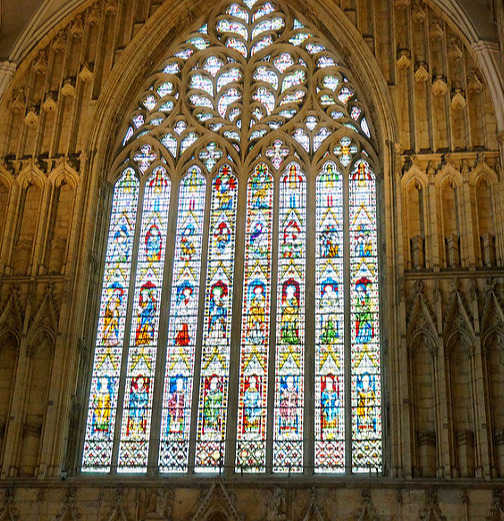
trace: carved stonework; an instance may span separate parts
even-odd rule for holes
[[[277,487],[270,493],[268,498],[264,506],[264,516],[267,521],[286,521],[286,490]]]
[[[150,489],[145,490],[143,511],[140,512],[140,519],[159,521],[171,520],[173,516],[174,494],[173,490],[160,488],[152,490]]]
[[[81,515],[78,509],[76,498],[76,489],[71,487],[67,489],[65,500],[65,503],[60,512],[56,517],[56,521],[81,521]]]
[[[53,112],[56,110],[57,106],[57,94],[56,94],[52,92],[48,92],[50,93],[47,93],[42,106],[45,112]]]
[[[124,492],[120,489],[116,489],[114,493],[114,505],[110,511],[103,519],[103,521],[131,521],[132,519],[124,505]]]
[[[34,331],[40,328],[44,328],[55,333],[57,331],[58,327],[60,308],[55,295],[55,287],[51,284],[47,284],[43,295],[37,307],[37,312],[30,322],[30,331]]]
[[[458,62],[462,59],[463,55],[463,50],[462,52],[460,41],[457,39],[452,39],[449,45],[448,50],[448,56],[449,60]]]
[[[4,494],[3,504],[0,510],[0,520],[5,521],[19,521],[19,513],[17,508],[14,502],[14,490],[10,488],[6,488]]]
[[[426,19],[426,13],[423,7],[423,1],[421,0],[416,0],[413,7],[412,16],[413,21],[417,24],[419,24],[423,23]]]
[[[427,62],[421,61],[423,62],[418,62],[415,67],[415,81],[418,83],[426,83],[429,79],[430,77],[429,70]]]
[[[31,129],[34,129],[38,127],[40,118],[39,117],[39,109],[35,106],[31,106],[28,110],[26,114],[25,119],[24,121],[26,126]]]
[[[62,95],[67,97],[71,97],[75,96],[75,79],[73,78],[66,78],[63,83],[63,85],[61,89],[61,93]]]
[[[87,64],[83,64],[83,65],[79,73],[79,77],[82,82],[88,82],[92,80],[94,75],[92,69],[91,65]]]
[[[451,302],[448,307],[448,311],[445,317],[444,324],[445,324],[444,333],[445,339],[448,340],[455,334],[461,334],[469,339],[474,337],[474,332],[469,315],[465,306],[461,295],[459,291],[454,291],[451,298]]]
[[[303,517],[303,521],[327,521],[327,516],[321,511],[320,504],[319,495],[315,489],[312,489],[310,496],[310,502],[306,513]]]
[[[222,483],[218,482],[213,484],[208,491],[202,498],[199,504],[189,520],[192,521],[204,521],[216,514],[220,514],[228,521],[241,521],[244,519],[242,515],[237,512],[236,505],[236,501],[234,495],[230,493]]]
[[[499,489],[495,489],[493,492],[493,497],[491,509],[490,514],[486,517],[487,521],[504,521],[503,495],[503,491]]]
[[[445,77],[442,75],[435,75],[433,79],[432,86],[432,92],[434,96],[438,97],[446,95],[448,91],[448,85],[447,85]]]
[[[438,500],[436,491],[432,489],[425,490],[425,505],[422,513],[420,517],[421,521],[446,521],[446,517],[442,513],[438,503]]]
[[[490,290],[486,294],[483,305],[483,309],[481,323],[481,328],[482,346],[483,350],[486,350],[488,346],[488,341],[492,334],[496,333],[504,339],[504,314],[494,290]]]
[[[471,71],[468,75],[467,81],[468,91],[471,93],[480,93],[483,89],[483,84],[480,78],[480,77],[476,71]]]
[[[36,58],[34,59],[33,63],[33,67],[36,74],[44,74],[47,70],[47,55],[45,51],[40,51]]]
[[[10,294],[7,301],[3,307],[3,309],[0,315],[0,330],[11,330],[20,334],[23,328],[24,318],[24,312],[20,296],[20,285],[14,285],[9,288]]]
[[[360,513],[358,517],[358,521],[379,521],[379,518],[373,505],[371,499],[370,490],[363,490],[361,493],[361,508]]]
[[[399,49],[397,53],[397,67],[401,70],[408,68],[411,64],[411,53],[409,49]]]
[[[460,111],[464,109],[465,108],[467,103],[466,102],[465,94],[463,90],[464,89],[457,88],[455,89],[454,89],[452,93],[451,104],[451,108],[456,111]]]

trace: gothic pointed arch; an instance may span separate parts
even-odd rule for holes
[[[413,473],[423,477],[434,477],[437,466],[436,456],[437,436],[438,432],[436,419],[438,406],[437,397],[436,373],[437,369],[437,336],[434,321],[423,296],[420,292],[416,298],[408,330],[408,356],[410,380],[410,394],[413,454]]]
[[[115,464],[120,472],[141,472],[147,470],[153,425],[160,424],[158,466],[162,472],[214,472],[233,467],[242,472],[302,473],[307,466],[314,472],[361,472],[382,467],[381,375],[378,267],[377,190],[384,182],[376,131],[368,105],[355,76],[333,46],[309,21],[280,2],[242,0],[222,3],[208,12],[203,22],[179,42],[143,83],[121,132],[109,178],[114,186],[83,456],[83,470],[107,472]],[[308,371],[316,376],[312,389],[305,393],[304,382]],[[306,428],[315,430],[315,440],[305,442]],[[236,342],[240,359],[233,361],[231,343]],[[305,443],[310,444],[310,462],[304,462]],[[155,391],[162,364],[162,392]],[[309,403],[315,414],[307,418],[304,406]],[[306,273],[310,264],[316,279]]]
[[[460,476],[473,476],[478,463],[475,451],[475,435],[476,431],[475,416],[474,372],[472,361],[474,356],[475,340],[474,330],[462,298],[458,291],[454,291],[448,313],[444,335],[445,353],[447,371],[446,376],[448,394],[450,401],[450,415],[452,430],[452,451],[451,458]]]
[[[504,373],[503,369],[504,357],[504,318],[501,306],[495,293],[494,289],[490,289],[485,297],[481,327],[481,340],[486,401],[486,407],[487,423],[489,427],[489,444],[492,449],[493,465],[496,473],[500,476],[504,474],[504,416],[497,404],[502,398],[502,391],[504,384]]]
[[[238,511],[235,504],[235,500],[232,494],[221,481],[213,484],[202,498],[199,504],[191,516],[191,521],[242,521],[243,517]]]

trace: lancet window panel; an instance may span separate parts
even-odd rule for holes
[[[175,248],[171,303],[166,354],[166,365],[163,395],[163,405],[161,431],[161,441],[159,461],[161,469],[167,471],[187,467],[190,426],[190,416],[198,319],[198,304],[204,222],[206,180],[197,166],[192,166],[181,181],[178,211],[177,231],[175,237]]]
[[[281,3],[255,0],[220,3],[193,33],[184,38],[146,83],[121,137],[122,146],[115,164],[123,165],[114,185],[82,460],[83,472],[244,473],[304,474],[380,471],[382,467],[382,440],[377,181],[377,153],[365,103],[351,82],[352,74],[320,34]]]

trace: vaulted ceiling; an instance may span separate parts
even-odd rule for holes
[[[7,60],[17,62],[26,54],[47,29],[51,27],[78,5],[82,4],[87,0],[0,0],[0,60]],[[497,41],[497,33],[492,10],[492,0],[434,0],[438,5],[446,10],[448,14],[454,16],[456,11],[460,11],[465,14],[471,26],[474,40]]]

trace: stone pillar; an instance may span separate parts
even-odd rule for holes
[[[494,463],[499,477],[504,477],[504,431],[499,430],[494,432]]]
[[[0,62],[0,100],[3,94],[6,90],[10,82],[13,77],[16,70],[16,63],[8,61]]]
[[[458,235],[452,234],[445,238],[446,253],[447,267],[456,268],[460,266],[460,243]]]
[[[458,468],[460,477],[470,477],[474,476],[475,468],[474,435],[473,431],[463,430],[456,433]]]
[[[35,423],[31,424],[26,423],[23,428],[23,441],[20,466],[20,476],[34,476],[38,462],[41,431],[41,425]]]
[[[481,250],[482,259],[484,267],[490,267],[495,266],[496,257],[495,252],[495,238],[493,234],[489,233],[486,233],[480,236]]]
[[[418,461],[419,469],[421,473],[421,477],[436,477],[436,437],[435,432],[431,431],[423,430],[418,432],[417,431]]]
[[[411,260],[412,268],[417,270],[425,268],[425,251],[424,244],[425,242],[422,236],[417,235],[410,238]]]

